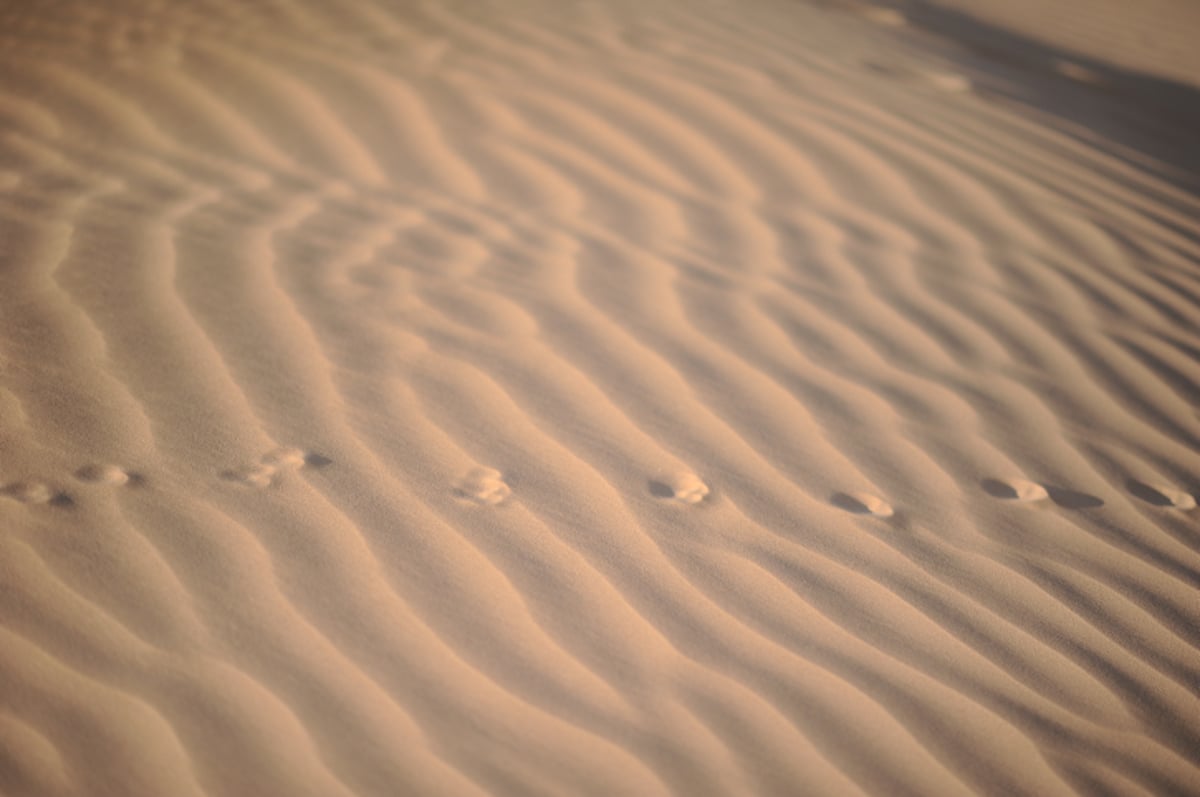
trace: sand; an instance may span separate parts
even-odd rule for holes
[[[911,795],[1200,795],[1200,80],[1195,3],[801,2],[797,0],[377,0],[178,3],[9,3],[0,12],[0,793],[13,796],[220,797]]]

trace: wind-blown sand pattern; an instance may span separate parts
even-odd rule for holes
[[[922,4],[697,0],[186,3],[12,3],[0,12],[0,792],[6,795],[223,796],[568,795],[1200,795],[1200,225],[1197,82],[1139,73],[1116,53],[1111,63],[1040,42]],[[1115,23],[1156,31],[1129,3]]]

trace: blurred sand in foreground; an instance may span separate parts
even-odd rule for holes
[[[1200,795],[1200,124],[1198,5],[1185,0],[901,3],[697,0],[384,0],[173,3],[63,1],[0,8],[0,794],[26,797],[805,796]]]

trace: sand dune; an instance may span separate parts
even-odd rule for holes
[[[1176,43],[1197,20],[1181,1],[1154,19],[1110,2],[1082,33],[1063,22],[1086,13],[1064,2],[1047,26],[1023,6],[973,19],[923,4],[760,2],[309,2],[177,4],[124,0],[0,10],[0,793],[15,795],[937,795],[1200,794],[1200,162],[1191,157],[1198,96],[1184,57],[1138,44],[1155,32]]]

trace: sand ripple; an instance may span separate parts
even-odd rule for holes
[[[286,3],[74,3],[0,13],[0,789],[24,795],[940,795],[1191,794],[1200,780],[1200,492],[1200,205],[1185,173],[1146,154],[1183,135],[1175,117],[1129,119],[1112,80],[1048,77],[992,52],[957,58],[903,13],[860,3]],[[1043,91],[1064,92],[1059,106],[1088,124],[1036,110]]]

